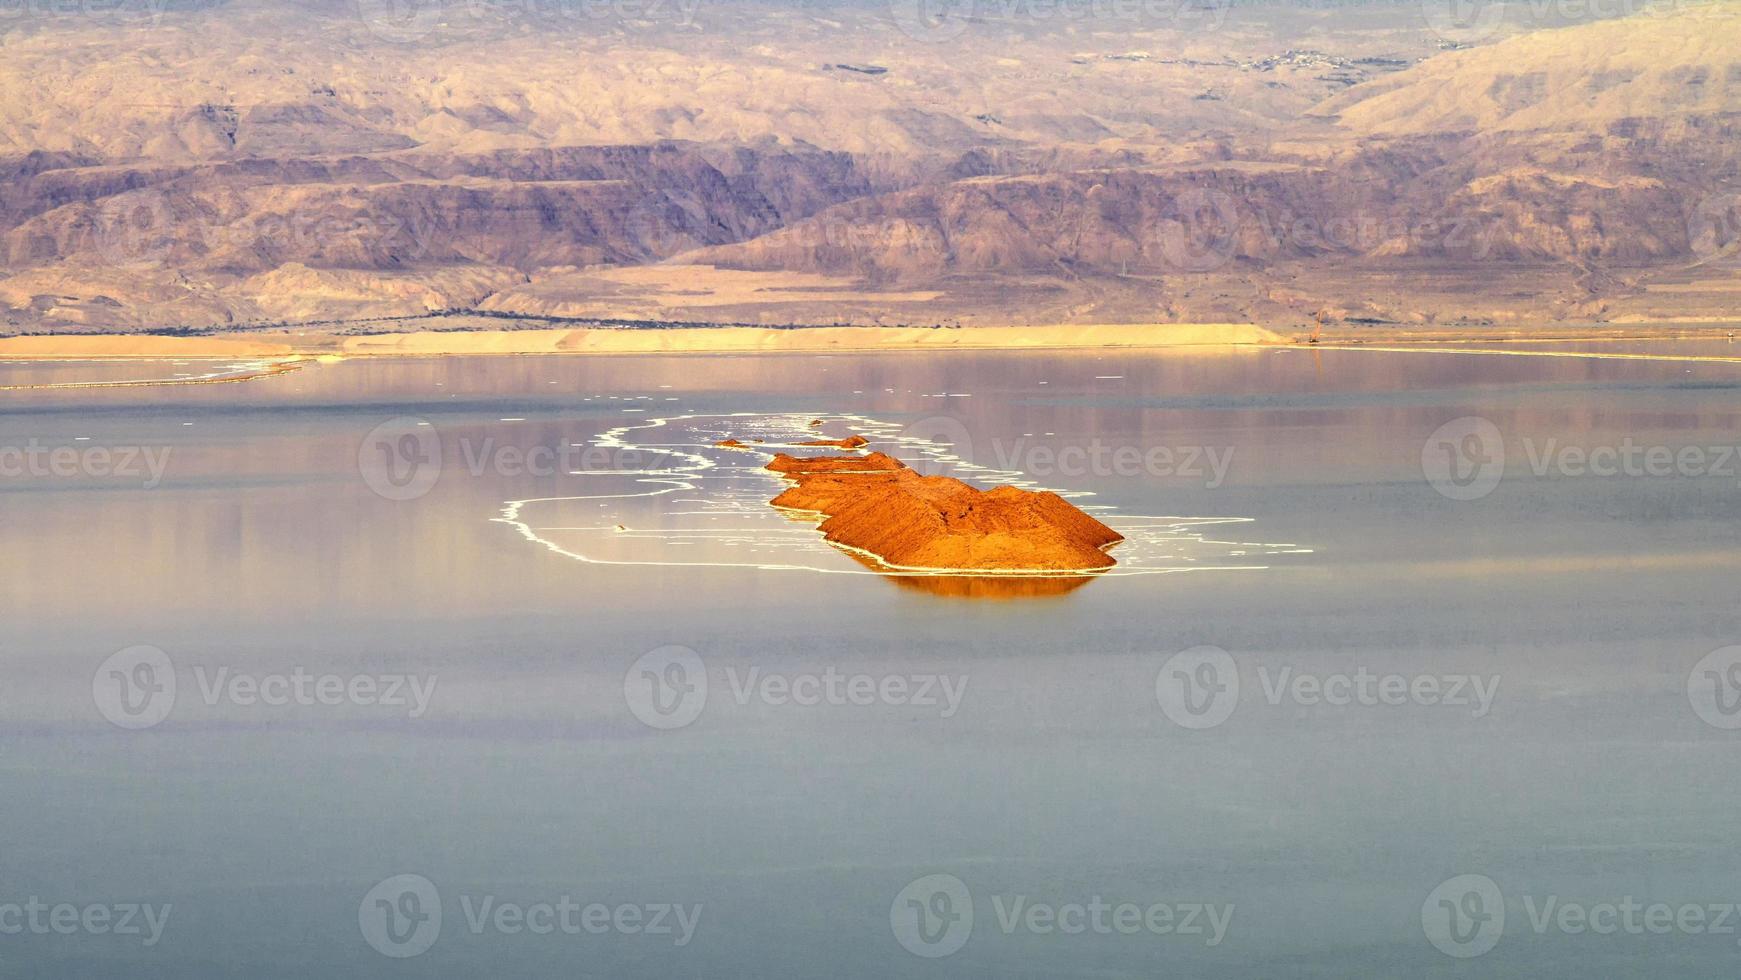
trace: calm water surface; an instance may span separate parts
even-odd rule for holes
[[[331,364],[242,385],[0,392],[0,596],[0,930],[0,974],[10,977],[765,977],[1734,976],[1739,938],[1689,928],[1583,931],[1561,908],[1661,902],[1676,910],[1741,902],[1736,658],[1703,659],[1741,640],[1738,461],[1741,365],[1292,349],[1288,351],[375,360]],[[948,424],[972,464],[1021,470],[1113,523],[1138,517],[1237,518],[1204,538],[1292,547],[1230,560],[1228,545],[1179,542],[1180,561],[1260,567],[1100,578],[1049,598],[965,598],[884,576],[750,567],[734,558],[761,543],[660,537],[656,564],[597,564],[560,554],[497,519],[506,501],[601,496],[597,558],[644,559],[642,533],[715,518],[716,483],[640,499],[619,455],[582,458],[579,473],[517,464],[659,418],[737,414],[748,420],[854,415],[909,433]],[[80,923],[65,934],[7,914],[31,898],[78,907],[171,906],[156,944]],[[269,704],[227,685],[238,676],[426,684],[423,710],[357,695]],[[878,685],[868,702],[798,704],[758,684],[832,675]],[[1595,475],[1579,462],[1629,447],[1706,455],[1667,474]],[[600,928],[531,930],[510,911],[565,900],[616,916]],[[1340,678],[1394,676],[1409,690],[1397,703],[1325,703]],[[1141,917],[1062,933],[1047,914],[1099,901]],[[641,928],[668,903],[697,914],[689,940]],[[0,385],[63,382],[77,372],[0,363]],[[955,704],[912,697],[926,678],[955,687]],[[1146,462],[1079,466],[1098,448]],[[1498,895],[1453,885],[1460,875],[1485,875]],[[1715,700],[1687,691],[1709,669]]]

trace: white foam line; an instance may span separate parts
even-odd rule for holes
[[[630,529],[618,524],[535,527],[523,516],[530,506],[576,501],[651,498],[700,489],[702,480],[757,478],[767,481],[765,489],[721,490],[722,497],[673,499],[704,510],[662,511],[661,516],[717,519],[751,513],[745,508],[764,508],[785,479],[756,465],[717,462],[702,453],[750,452],[771,460],[774,449],[799,448],[800,435],[815,435],[806,415],[743,412],[655,418],[606,430],[589,444],[598,447],[663,453],[689,464],[678,468],[582,470],[572,476],[627,475],[660,488],[639,492],[535,498],[506,501],[494,521],[511,525],[523,538],[554,553],[588,564],[611,565],[726,567],[908,577],[1044,578],[1148,575],[1190,571],[1249,571],[1269,569],[1269,565],[1148,565],[1156,559],[1195,562],[1199,559],[1167,551],[1160,554],[1131,553],[1130,544],[1185,543],[1222,549],[1223,558],[1267,549],[1269,553],[1311,554],[1311,550],[1290,545],[1210,540],[1186,529],[1217,524],[1251,523],[1254,518],[1120,515],[1114,521],[1128,531],[1120,564],[1104,570],[1017,569],[969,570],[894,565],[869,551],[826,541],[816,527],[733,527]],[[778,560],[726,561],[683,561],[600,558],[542,535],[611,533],[611,540],[659,540],[665,545],[692,545],[704,539],[746,545],[753,551],[765,551],[781,539],[804,539],[821,547],[817,555],[857,554],[875,563],[876,568],[845,568]],[[899,425],[855,414],[825,417],[846,424],[908,464],[946,463],[954,473],[972,473],[1030,490],[1045,489],[1020,473],[972,464],[954,455],[951,447],[901,434]],[[720,427],[693,426],[700,438],[782,430],[792,441],[772,441],[722,449],[700,442],[634,443],[629,434],[719,419]],[[775,507],[770,512],[811,520],[824,515]],[[1088,491],[1055,491],[1067,496],[1093,496]],[[1114,513],[1116,509],[1102,504],[1089,510]]]

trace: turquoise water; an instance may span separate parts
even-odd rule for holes
[[[1741,486],[1717,450],[1741,442],[1733,365],[1291,349],[1286,351],[368,360],[235,385],[1,393],[0,656],[0,972],[15,977],[568,976],[1108,977],[1734,975],[1738,936],[1694,928],[1741,898],[1732,828],[1738,769],[1730,645],[1741,643],[1734,593]],[[758,433],[816,416],[831,435],[868,418],[911,460],[969,477],[1011,469],[1127,530],[1166,518],[1177,535],[1132,542],[1123,565],[1190,570],[1099,577],[1053,595],[986,597],[875,574],[814,540],[810,523],[762,512],[755,467],[643,427],[680,416]],[[575,546],[556,551],[501,518],[509,501],[556,500],[546,528]],[[102,924],[133,905],[160,912],[156,942]],[[1669,930],[1625,928],[1628,901],[1667,908]],[[1587,460],[1635,446],[1639,472],[1589,473]],[[1653,476],[1645,454],[1691,448],[1705,459]],[[31,897],[82,917],[32,929]]]

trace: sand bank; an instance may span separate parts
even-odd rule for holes
[[[847,327],[770,328],[738,327],[421,332],[343,338],[336,350],[348,356],[415,356],[449,354],[603,354],[867,351],[918,349],[1036,349],[1268,344],[1285,342],[1281,336],[1248,324],[1156,324],[1148,325],[1079,325],[957,328]]]
[[[293,356],[295,352],[290,345],[243,338],[219,337],[176,337],[149,335],[39,335],[0,338],[0,359],[39,360],[59,359],[176,358],[194,357],[209,358],[269,359]]]

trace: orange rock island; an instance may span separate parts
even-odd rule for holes
[[[985,491],[950,477],[921,475],[886,453],[799,458],[781,452],[766,466],[794,483],[771,501],[774,506],[821,513],[825,518],[820,525],[827,541],[870,554],[887,566],[971,572],[1092,572],[1117,564],[1106,551],[1124,537],[1054,493],[1001,486]]]

